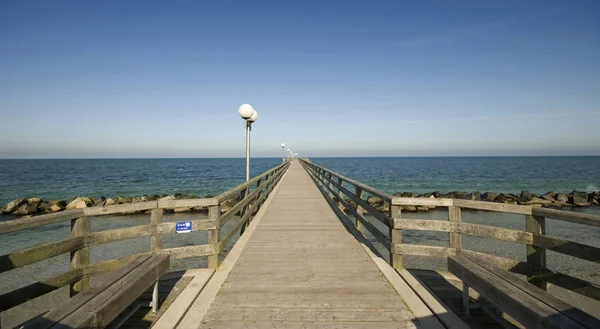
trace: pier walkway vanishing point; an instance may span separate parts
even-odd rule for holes
[[[252,222],[255,226],[250,238],[206,313],[199,328],[413,328],[421,326],[411,307],[428,317],[423,319],[429,328],[442,327],[422,303],[409,304],[402,298],[403,294],[413,294],[407,286],[394,287],[385,277],[370,256],[355,238],[344,227],[300,163],[293,161],[261,218]],[[201,314],[190,312],[179,327],[189,327],[201,319]],[[213,276],[214,284],[220,284]]]

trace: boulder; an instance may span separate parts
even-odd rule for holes
[[[83,209],[88,207],[88,205],[85,200],[84,200],[80,197],[78,197],[74,199],[68,204],[67,204],[65,208],[66,210]]]
[[[554,201],[552,201],[537,197],[538,196],[534,196],[528,201],[520,201],[519,199],[519,203],[523,205],[536,205],[540,206],[545,205],[550,205],[554,203]]]
[[[15,211],[23,205],[27,203],[27,200],[23,198],[19,198],[21,199],[17,199],[10,202],[2,209],[3,213],[11,213]]]
[[[142,198],[140,197],[134,197],[132,198],[131,199],[131,203],[138,203],[143,202]]]
[[[48,212],[54,212],[61,211],[65,209],[67,205],[67,202],[64,200],[51,200],[49,201],[48,202]]]
[[[493,202],[495,199],[499,194],[500,193],[492,192],[486,192],[481,195],[481,200],[491,202]]]
[[[417,211],[422,212],[428,212],[430,209],[428,207],[424,206],[418,206],[417,209]]]
[[[12,212],[12,215],[19,216],[24,216],[29,214],[28,209],[28,204],[26,203],[24,204],[23,204],[18,208]]]
[[[500,203],[513,204],[517,204],[517,199],[516,197],[509,194],[499,194],[494,200],[494,202]]]
[[[530,192],[526,190],[522,190],[520,195],[518,199],[519,203],[523,204],[527,204],[528,203],[532,200],[533,196]]]
[[[414,192],[403,192],[402,194],[401,192],[401,197],[413,198],[417,196],[416,195]]]
[[[383,200],[381,198],[373,196],[371,196],[367,198],[367,202],[371,205],[376,206],[383,204]]]
[[[110,206],[116,204],[116,201],[115,200],[111,198],[107,198],[105,201],[105,205],[104,203],[105,206]]]
[[[122,204],[131,203],[132,199],[133,198],[128,197],[124,197],[118,196],[115,198],[116,204]]]
[[[432,195],[432,193],[425,193],[418,196],[420,198],[430,198]]]
[[[593,203],[594,201],[598,201],[600,198],[600,193],[599,191],[595,191],[588,194],[588,202]]]
[[[572,202],[573,204],[578,206],[585,207],[590,206],[590,203],[588,202],[587,195],[585,192],[581,192],[573,191],[572,194]]]
[[[470,200],[480,201],[481,199],[481,193],[477,191],[478,192],[471,193],[470,196]]]
[[[555,201],[557,193],[550,191],[552,192],[547,192],[547,193],[541,196],[541,198],[547,200],[551,201]]]
[[[417,211],[417,207],[415,206],[402,206],[402,211],[405,212],[415,212]]]
[[[38,208],[38,212],[46,212],[47,214],[49,207],[49,203],[45,201],[41,201],[38,205],[37,210]]]
[[[432,195],[436,198],[441,198],[439,197],[443,194],[439,191],[436,191],[432,192]]]
[[[563,203],[568,203],[569,201],[569,197],[568,195],[563,193],[560,193],[556,195],[555,199],[560,202]]]
[[[64,210],[64,207],[60,207],[59,205],[55,204],[49,207],[47,211],[50,212],[56,212]]]
[[[453,197],[456,199],[469,200],[471,200],[471,196],[468,193],[464,192],[456,192]]]
[[[397,192],[392,195],[395,197],[402,197],[402,192]]]
[[[157,200],[159,201],[165,201],[174,200],[176,199],[175,196],[169,195],[167,196],[161,197],[161,198]]]
[[[37,203],[41,202],[41,199],[39,198],[34,198],[36,197],[27,199],[27,202],[30,203]]]
[[[180,213],[189,212],[192,210],[188,207],[177,207],[179,208],[174,208],[173,211],[175,213]]]

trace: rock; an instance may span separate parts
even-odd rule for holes
[[[588,194],[588,202],[593,203],[593,202],[598,200],[600,196],[600,192],[596,191]]]
[[[439,197],[443,194],[439,191],[436,191],[432,192],[432,195],[436,198],[441,198]]]
[[[18,208],[12,212],[12,215],[21,216],[28,215],[29,213],[27,209],[28,205],[26,202],[25,204],[23,204]]]
[[[470,200],[480,201],[481,199],[481,193],[477,191],[477,192],[472,193],[471,196]]]
[[[432,196],[432,193],[425,193],[418,196],[420,198],[428,198]]]
[[[116,204],[122,204],[131,203],[132,199],[133,198],[128,197],[124,197],[118,196],[115,198]]]
[[[491,202],[493,202],[495,199],[499,194],[500,193],[492,192],[486,192],[481,195],[481,200]]]
[[[49,207],[49,203],[45,201],[41,201],[38,205],[37,210],[38,208],[38,212],[48,212]]]
[[[107,198],[104,205],[106,206],[110,206],[116,204],[116,201],[111,198]]]
[[[428,207],[422,206],[418,206],[417,209],[417,211],[422,212],[428,212],[430,209]]]
[[[138,203],[143,202],[142,198],[140,197],[134,197],[131,199],[131,203]]]
[[[155,194],[151,196],[148,199],[148,201],[155,201],[161,198],[161,196],[157,194]]]
[[[413,198],[417,196],[416,195],[414,192],[403,192],[402,194],[401,192],[401,197]]]
[[[157,200],[159,201],[165,201],[174,200],[176,199],[175,196],[170,195],[168,196],[163,197],[159,199]]]
[[[454,199],[470,200],[471,198],[471,197],[468,193],[464,192],[458,192],[454,193]]]
[[[585,207],[590,206],[590,203],[588,202],[587,195],[585,192],[581,192],[573,191],[572,194],[572,202],[573,204],[578,206]]]
[[[415,212],[417,211],[417,207],[415,206],[402,206],[402,211],[407,212]]]
[[[49,212],[56,212],[61,211],[65,209],[67,205],[67,202],[64,200],[52,200],[48,201],[48,206],[49,206],[47,210]]]
[[[100,200],[96,202],[93,205],[93,207],[104,207],[106,203],[106,200]]]
[[[373,196],[371,196],[367,198],[367,202],[372,205],[377,206],[383,204],[383,200],[381,198]]]
[[[178,207],[173,209],[174,213],[180,213],[189,212],[192,210],[188,207]]]
[[[393,196],[396,197],[402,197],[402,192],[396,192],[398,193],[394,193]]]
[[[27,202],[30,203],[40,203],[41,201],[41,199],[39,198],[31,198],[27,199]]]
[[[523,205],[530,205],[534,206],[536,205],[540,206],[545,205],[549,205],[554,203],[554,201],[552,201],[540,198],[536,196],[534,196],[528,201],[520,201],[519,199],[519,203]]]
[[[531,193],[530,192],[526,190],[522,190],[520,195],[518,199],[519,203],[524,204],[531,201],[533,197]]]
[[[3,213],[11,213],[15,211],[23,205],[27,203],[27,200],[23,198],[19,199],[17,199],[10,202],[2,209]]]
[[[66,205],[65,209],[67,210],[82,209],[87,208],[88,205],[87,205],[86,201],[81,198],[82,197],[78,197],[76,198],[68,204]],[[91,199],[90,202],[91,204]]]
[[[87,197],[81,197],[81,200],[85,202],[87,208],[88,207],[93,206],[94,202],[91,198]]]
[[[56,204],[53,204],[55,205],[51,205],[48,209],[48,212],[56,212],[64,210],[64,208],[62,208]]]
[[[561,193],[560,193],[556,195],[556,200],[562,203],[568,203],[569,201],[569,196],[565,194]]]
[[[513,204],[517,204],[517,199],[516,197],[509,194],[499,194],[494,200],[494,202],[500,203]]]
[[[557,194],[558,193],[550,191],[552,192],[548,192],[542,196],[540,197],[543,199],[551,201],[555,201],[557,199],[555,198]]]

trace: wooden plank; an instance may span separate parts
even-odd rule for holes
[[[81,293],[69,299],[69,301],[60,304],[52,308],[48,312],[29,321],[23,325],[23,329],[31,328],[40,329],[45,329],[50,328],[59,323],[67,317],[76,312],[82,307],[105,290],[114,282],[122,278],[149,259],[149,256],[140,256],[125,266],[116,271],[111,273],[102,279],[96,286]]]
[[[181,247],[162,249],[157,251],[157,254],[167,254],[176,259],[185,258],[198,257],[203,256],[207,256],[211,255],[215,253],[215,249],[214,245],[210,245],[198,245]]]
[[[144,253],[140,253],[119,258],[100,262],[93,263],[85,266],[84,271],[84,276],[88,278],[91,277],[107,273],[118,269],[139,256],[146,255],[150,255],[152,252],[146,252]]]
[[[600,328],[600,320],[566,303],[541,289],[523,281],[516,275],[502,270],[489,263],[478,261],[479,266],[481,266],[510,283],[519,289],[527,293],[536,299],[544,303],[553,309],[563,314],[582,325],[589,328]]]
[[[521,324],[528,328],[584,328],[576,322],[558,312],[530,295],[517,288],[502,278],[488,271],[477,263],[462,255],[458,254],[448,259],[448,267],[450,271],[501,309],[513,317]]]
[[[218,267],[219,263],[220,247],[218,246],[219,236],[219,226],[218,226],[220,214],[220,206],[209,206],[209,216],[210,220],[214,223],[213,228],[209,229],[207,239],[207,244],[214,246],[215,253],[208,256],[208,267],[211,269],[215,269]]]
[[[491,263],[500,268],[504,270],[509,271],[520,274],[527,275],[532,275],[540,273],[540,269],[536,269],[533,264],[528,264],[528,263],[515,260],[493,255],[463,249],[460,252],[472,258],[477,258],[487,262]]]
[[[461,234],[456,230],[454,230],[448,234],[449,238],[449,248],[461,249],[462,245]],[[451,206],[448,209],[448,221],[452,223],[461,223],[461,207]]]
[[[565,221],[581,224],[593,226],[600,227],[600,215],[589,214],[572,212],[554,209],[535,207],[532,211],[533,215]]]
[[[394,223],[393,227],[390,225],[390,238],[392,246],[402,244],[402,231],[401,226],[396,228],[396,222],[401,220],[401,207],[394,205],[390,205],[390,215]],[[391,266],[395,269],[399,269],[403,268],[403,259],[402,255],[395,252],[395,248],[390,248],[390,258]]]
[[[157,201],[149,201],[147,202],[142,202],[123,204],[114,205],[101,207],[92,207],[83,209],[85,216],[99,216],[113,214],[128,213],[132,212],[143,211],[157,208]]]
[[[546,268],[546,249],[544,248],[526,245],[527,262],[541,268]],[[545,235],[545,218],[540,216],[526,215],[526,231],[533,234],[538,235]],[[528,276],[527,279],[529,283],[534,285],[546,291],[547,287],[546,282],[542,279],[538,277],[534,276]]]
[[[140,225],[136,226],[117,229],[101,231],[88,234],[86,238],[86,245],[97,245],[102,244],[129,239],[147,236],[151,235],[150,234],[150,225]]]
[[[453,199],[439,198],[413,198],[397,197],[392,198],[392,205],[399,205],[410,206],[408,205],[417,206],[437,206],[446,207],[455,206],[454,202],[457,201]]]
[[[435,294],[430,288],[417,277],[405,269],[396,270],[404,280],[420,298],[426,304],[445,326],[445,328],[459,329],[469,329],[470,327]]]
[[[197,207],[206,207],[218,205],[218,200],[215,198],[203,198],[199,199],[192,199],[170,200],[158,200],[158,208],[165,209],[171,209],[185,207],[190,207],[188,208]]]
[[[555,272],[548,270],[543,276],[544,280],[555,285],[587,297],[600,301],[600,285],[587,281],[565,274],[559,272]]]
[[[477,210],[481,210],[503,212],[519,214],[528,215],[532,215],[532,206],[520,205],[508,204],[491,202],[471,200],[454,199],[454,205],[463,208],[467,208]]]
[[[0,234],[7,233],[20,230],[47,225],[74,219],[79,218],[83,216],[83,210],[80,209],[76,210],[71,210],[25,218],[19,218],[4,222],[0,223]]]
[[[212,230],[217,227],[217,221],[214,219],[208,219],[206,220],[191,220],[192,224],[192,231],[203,231]],[[177,233],[175,231],[176,222],[165,222],[157,225],[157,233],[162,234]]]
[[[534,235],[532,245],[538,247],[545,248],[545,249],[560,253],[585,260],[596,263],[600,263],[600,248],[595,247],[582,244],[554,237],[539,235]]]
[[[205,269],[201,272],[197,272],[190,283],[185,288],[174,302],[166,309],[162,315],[152,327],[154,329],[168,329],[175,328],[179,323],[197,297],[214,273],[214,269]]]
[[[70,269],[73,270],[78,268],[82,268],[89,264],[89,246],[81,246],[83,247],[76,248],[70,251]],[[90,233],[91,222],[89,217],[80,217],[82,218],[75,219],[71,221],[71,233],[72,237],[84,237]],[[88,288],[89,282],[87,278],[84,278],[77,282],[70,284],[70,296],[73,296],[79,292]]]
[[[53,277],[48,279],[42,280],[0,295],[0,312],[1,312],[53,291],[67,285],[78,281],[83,278],[83,269],[79,268]]]
[[[420,245],[412,244],[395,244],[394,249],[395,253],[404,255],[421,256],[432,257],[445,258],[456,254],[456,250],[453,248],[433,246]]]
[[[37,262],[54,257],[61,254],[80,248],[84,246],[84,237],[81,236],[64,239],[56,242],[47,243],[20,250],[4,255],[0,256],[0,273],[13,269]]]
[[[157,281],[159,277],[169,269],[170,265],[168,256],[164,255],[153,255],[145,262],[135,268],[124,277],[117,282],[112,284],[106,289],[102,291],[99,295],[77,311],[64,318],[61,322],[61,328],[67,327],[76,328],[105,327],[141,294],[155,282]]]
[[[457,224],[456,231],[465,234],[475,236],[490,238],[503,241],[514,242],[524,244],[532,244],[534,239],[531,233],[515,230],[491,226],[461,222]]]
[[[162,249],[163,243],[163,239],[162,235],[163,233],[159,231],[159,226],[163,223],[163,219],[164,209],[153,209],[151,213],[151,224],[149,230],[151,237],[151,251],[155,252],[158,250]],[[195,226],[193,224],[192,228]]]
[[[439,220],[421,219],[409,219],[395,218],[394,221],[394,227],[397,229],[413,230],[426,231],[451,232],[456,232],[457,223]]]

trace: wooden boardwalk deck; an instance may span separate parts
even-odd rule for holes
[[[306,172],[296,161],[288,170],[271,203],[208,310],[199,328],[305,328],[415,328],[419,322],[415,315],[358,242],[343,226]]]

